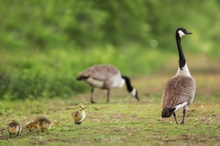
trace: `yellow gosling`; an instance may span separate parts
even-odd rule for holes
[[[77,111],[76,111],[72,113],[73,120],[75,124],[80,125],[85,118],[86,116],[86,112],[84,110],[84,106],[81,102],[79,105],[78,103],[78,107]]]
[[[43,133],[45,129],[46,130],[50,130],[51,126],[52,128],[53,123],[54,122],[52,122],[47,118],[44,116],[39,116],[41,117],[37,117],[34,121],[29,122],[26,126],[27,130],[28,128],[31,133],[32,128],[36,128],[41,130]]]
[[[17,121],[13,120],[12,122],[8,124],[7,129],[10,135],[11,138],[12,134],[18,136],[19,136],[20,133],[22,129],[21,123],[20,125]]]

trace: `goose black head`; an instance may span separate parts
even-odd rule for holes
[[[178,28],[176,31],[176,35],[178,35],[181,39],[182,36],[192,34],[192,33],[183,28]]]
[[[162,118],[168,118],[172,115],[176,108],[164,108],[161,115]]]

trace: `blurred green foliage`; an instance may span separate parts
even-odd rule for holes
[[[174,32],[177,27],[185,27],[194,33],[194,39],[190,39],[191,43],[190,46],[195,46],[191,49],[206,51],[215,50],[214,47],[219,47],[217,42],[220,38],[219,34],[220,30],[219,24],[220,20],[220,2],[217,0],[208,1],[204,0],[196,0],[192,1],[182,0],[169,0],[165,1],[157,0],[138,0],[134,1],[124,0],[70,0],[66,1],[58,0],[49,0],[45,1],[41,0],[0,0],[0,48],[13,49],[36,49],[71,48],[79,47],[84,50],[93,46],[109,44],[117,46],[121,46],[128,45],[132,43],[147,47],[151,47],[165,49],[173,49],[173,40],[169,38],[174,37]]]
[[[94,64],[101,63],[108,63],[113,64],[117,67],[124,73],[130,76],[140,75],[150,73],[163,64],[169,56],[166,52],[176,51],[176,47],[174,37],[174,33],[177,27],[184,27],[194,34],[190,37],[186,37],[184,44],[184,48],[191,48],[186,51],[200,52],[217,55],[220,55],[220,50],[217,43],[220,38],[219,34],[220,30],[219,24],[220,20],[220,1],[216,0],[209,1],[201,0],[188,1],[186,0],[169,0],[165,1],[157,0],[96,0],[18,0],[0,0],[0,7],[0,99],[19,99],[49,97],[67,97],[85,91],[89,89],[87,85],[76,82],[75,78],[81,71]]]

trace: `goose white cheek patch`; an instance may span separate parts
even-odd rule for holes
[[[186,34],[184,33],[183,33],[180,29],[178,32],[180,37],[184,36]]]
[[[136,89],[133,89],[130,93],[134,96],[136,96]]]

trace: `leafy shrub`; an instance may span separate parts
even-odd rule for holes
[[[0,73],[0,97],[4,96],[5,93],[6,95],[6,93],[9,89],[10,82],[10,78],[8,74],[4,73]]]
[[[200,2],[194,1],[181,1],[171,0],[167,2],[159,0],[150,1],[142,0],[133,1],[123,0],[109,0],[104,2],[101,0],[88,0],[58,1],[49,0],[45,1],[33,0],[19,0],[21,1],[14,0],[6,1],[0,1],[0,48],[5,48],[13,50],[25,49],[34,49],[47,50],[57,48],[67,48],[71,49],[76,47],[84,49],[109,44],[116,46],[135,44],[142,46],[163,49],[173,49],[173,40],[168,38],[174,37],[174,32],[177,27],[185,27],[195,34],[197,39],[190,41],[198,51],[203,50],[211,50],[218,45],[219,35],[219,28],[218,24],[219,18],[219,4],[218,0]],[[203,31],[209,28],[205,35]],[[216,23],[212,23],[214,19]]]
[[[22,72],[16,77],[14,79],[11,86],[11,93],[12,99],[20,99],[33,98],[42,97],[45,90],[46,82],[47,82],[45,77],[44,77],[38,73],[34,73],[30,71],[32,70],[25,70]]]

